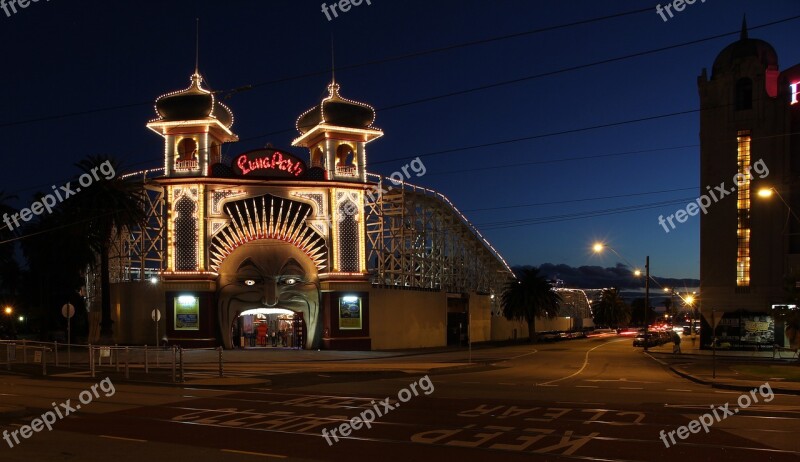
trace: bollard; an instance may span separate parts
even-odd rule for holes
[[[46,357],[47,352],[47,348],[43,346],[42,351],[42,372],[43,376],[47,375],[46,365],[47,361],[47,355]]]
[[[16,348],[16,345],[12,343],[6,343],[6,349],[7,369],[9,371],[11,371],[11,348]]]
[[[219,367],[219,377],[221,378],[224,376],[223,371],[223,351],[222,346],[218,347]]]
[[[58,340],[54,341],[54,358],[55,366],[57,367],[59,366],[58,351],[58,345],[57,341]]]
[[[27,357],[26,340],[23,339],[22,341],[23,347],[23,364],[27,364]]]
[[[176,381],[176,359],[175,361],[176,353],[176,348],[174,345],[172,348],[173,355],[172,356],[172,382],[175,383]]]
[[[183,351],[182,347],[178,346],[180,366],[179,373],[179,378],[181,383],[183,383],[185,379],[184,378],[184,368],[183,355]]]
[[[144,365],[145,373],[147,374],[149,373],[148,356],[148,348],[146,344],[144,347]]]
[[[94,378],[96,377],[96,372],[94,360],[95,351],[91,344],[88,345],[89,349],[89,361],[90,365],[91,377]]]
[[[125,378],[128,379],[130,378],[129,371],[129,347],[125,347]]]

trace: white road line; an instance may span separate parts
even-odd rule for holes
[[[147,440],[128,438],[120,437],[105,435],[99,435],[100,438],[125,441],[136,442],[144,443],[148,441]]]
[[[236,450],[225,449],[220,450],[223,452],[240,454],[267,457],[279,458],[284,459],[288,456],[283,455],[264,453],[253,452]]]
[[[644,388],[640,387],[619,387],[619,389],[626,390],[641,390]]]
[[[546,384],[536,384],[533,386],[546,387],[558,387],[558,385]]]
[[[585,359],[582,367],[576,372],[568,376],[559,379],[553,380],[539,384],[537,385],[543,386],[571,378],[580,374],[587,367],[589,358],[589,354],[596,349],[601,347],[612,343],[624,341],[628,341],[628,339],[622,339],[601,344],[594,347],[587,351],[585,355]]]
[[[582,388],[599,388],[599,386],[589,385],[578,385],[575,387]]]

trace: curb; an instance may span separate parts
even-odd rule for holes
[[[683,378],[701,385],[706,385],[712,388],[739,391],[750,391],[754,387],[750,386],[739,385],[717,381],[711,381],[703,379],[688,373],[677,367],[667,363],[646,353],[650,358],[669,368],[673,372]],[[777,388],[770,385],[770,387],[774,393],[796,395],[800,396],[800,390]]]

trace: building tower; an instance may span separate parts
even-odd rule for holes
[[[302,114],[296,122],[296,127],[301,134],[291,145],[308,148],[310,153],[310,166],[324,169],[327,180],[366,183],[366,144],[382,136],[384,132],[372,126],[375,119],[375,109],[366,104],[342,98],[339,93],[340,85],[334,81],[328,86],[329,96],[323,99],[321,103]]]
[[[698,79],[701,112],[700,121],[700,195],[708,197],[710,203],[700,218],[700,275],[701,279],[700,298],[703,317],[702,342],[704,347],[711,342],[710,324],[713,310],[717,323],[724,316],[717,333],[729,337],[732,346],[745,345],[757,337],[762,340],[771,335],[764,332],[749,335],[744,326],[768,325],[771,305],[785,300],[784,279],[790,264],[789,255],[800,252],[800,247],[790,245],[790,229],[798,230],[797,223],[787,224],[787,211],[779,201],[766,202],[755,195],[760,187],[773,187],[788,200],[792,195],[792,159],[797,152],[790,145],[790,95],[781,82],[777,53],[767,42],[749,37],[746,22],[743,22],[740,38],[722,50],[714,62],[710,79],[705,68]]]
[[[206,189],[203,179],[209,176],[212,165],[221,162],[221,144],[239,140],[231,130],[233,116],[230,110],[215,98],[212,92],[202,87],[202,77],[196,69],[188,88],[161,96],[156,100],[155,107],[158,117],[146,125],[164,138],[164,179],[175,179],[166,182],[167,232],[167,272],[195,272],[208,270],[205,252],[207,235],[205,213],[207,206]]]

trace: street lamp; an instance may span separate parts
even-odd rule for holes
[[[770,198],[773,194],[777,195],[787,208],[790,214],[793,216],[800,222],[800,217],[797,216],[794,211],[778,191],[778,190],[773,187],[763,187],[758,190],[757,195],[762,198]]]
[[[4,313],[7,315],[11,316],[13,313],[13,308],[10,306],[6,306],[4,309]]]
[[[649,302],[650,273],[649,270],[649,255],[646,256],[645,271],[646,274],[645,279],[645,300],[644,327],[645,331],[644,336],[644,350],[647,351],[648,338],[648,324]],[[624,261],[630,266],[633,267],[628,260],[611,247],[599,242],[598,242],[593,245],[593,249],[595,253],[601,253],[606,247],[610,250]],[[637,276],[641,274],[640,270],[635,270],[634,273]]]

